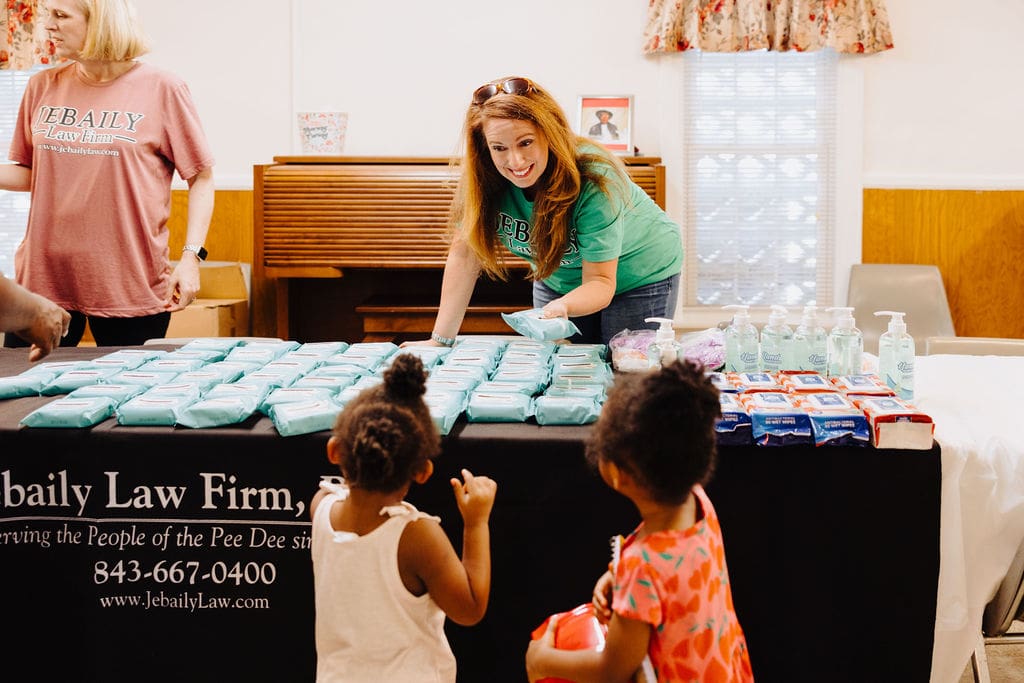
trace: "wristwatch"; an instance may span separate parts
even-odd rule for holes
[[[204,247],[200,245],[188,244],[183,246],[183,252],[187,251],[194,253],[199,260],[202,261],[206,260],[208,253]]]

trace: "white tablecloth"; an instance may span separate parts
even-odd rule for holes
[[[937,355],[916,358],[914,403],[934,419],[936,440],[941,445],[942,473],[940,547],[940,567],[931,680],[935,683],[956,683],[961,676],[979,636],[984,608],[1004,576],[1017,549],[1024,538],[1024,357]]]

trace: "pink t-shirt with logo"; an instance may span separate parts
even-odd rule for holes
[[[32,168],[30,212],[26,234],[14,257],[18,283],[66,308],[99,317],[134,317],[161,312],[170,276],[167,221],[170,213],[171,183],[175,170],[185,181],[213,165],[213,159],[187,85],[179,77],[142,62],[113,81],[99,84],[84,79],[74,63],[44,71],[31,77],[24,95],[10,150],[11,161]]]

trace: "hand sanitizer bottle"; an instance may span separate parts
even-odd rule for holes
[[[825,376],[827,368],[827,337],[824,327],[818,324],[817,317],[817,307],[813,305],[805,305],[799,326],[794,330],[793,341],[793,361],[794,369],[798,371],[813,371]]]
[[[782,370],[793,369],[792,349],[793,343],[793,331],[786,323],[787,309],[780,305],[772,305],[767,325],[762,329],[760,343],[761,371],[768,373],[777,373]]]
[[[676,341],[672,319],[652,317],[644,320],[649,323],[658,323],[659,327],[656,333],[655,341],[647,347],[648,368],[653,369],[669,365],[675,361],[684,357],[681,345]]]
[[[734,304],[722,308],[736,311],[732,322],[724,331],[726,355],[725,362],[725,372],[759,372],[759,337],[757,329],[750,321],[749,306]]]
[[[915,340],[907,332],[907,327],[904,321],[905,312],[885,311],[875,311],[874,316],[891,315],[887,331],[879,337],[878,361],[880,378],[897,393],[898,398],[905,400],[914,400],[914,365],[916,354]]]
[[[833,377],[862,374],[863,336],[861,332],[855,325],[852,307],[835,307],[826,309],[827,312],[837,311],[837,322],[829,334],[827,350],[828,358],[828,376]]]

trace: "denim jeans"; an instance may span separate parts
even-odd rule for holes
[[[666,279],[617,294],[605,309],[589,315],[570,318],[580,330],[580,334],[571,336],[568,341],[575,343],[602,343],[607,345],[613,336],[624,329],[657,329],[657,323],[645,323],[645,317],[673,318],[679,293],[680,275],[676,274]],[[540,281],[533,282],[533,307],[539,308],[562,296]]]

